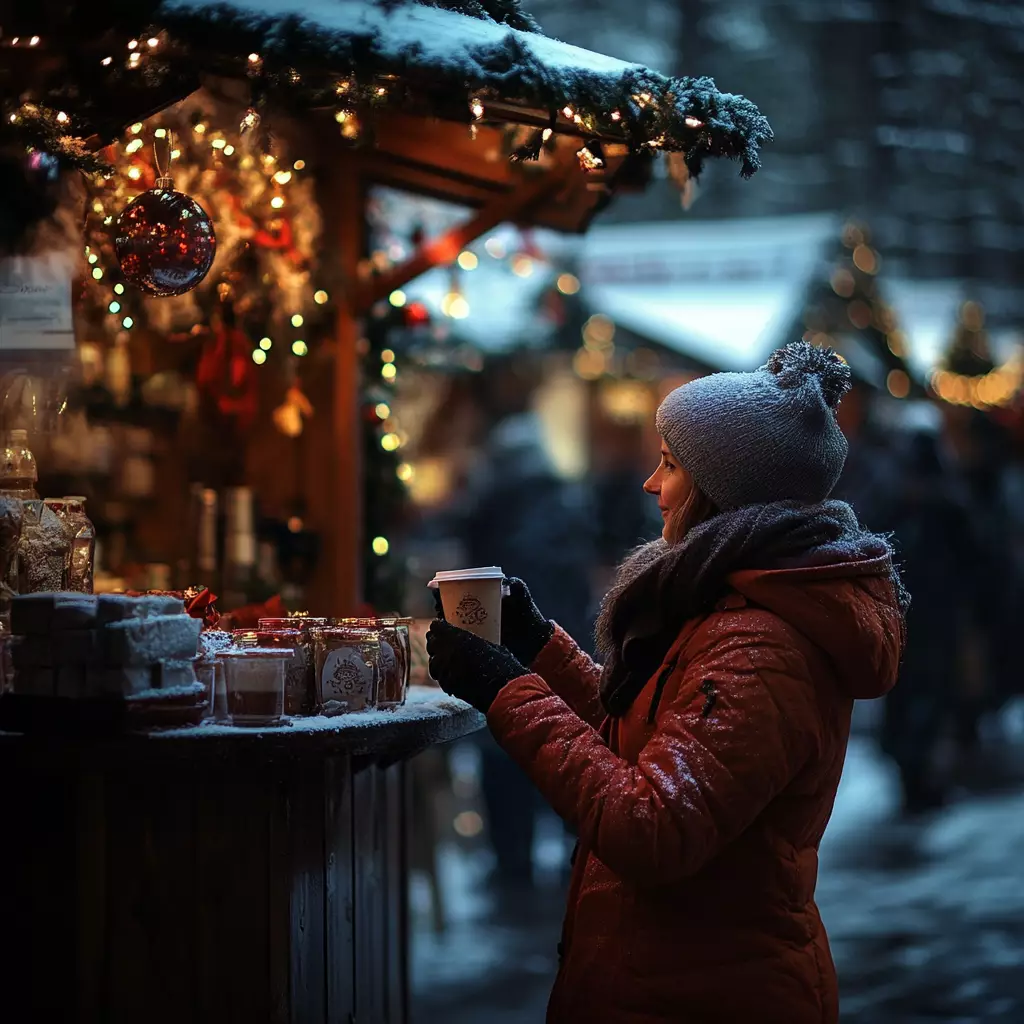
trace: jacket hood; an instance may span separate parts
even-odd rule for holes
[[[818,646],[830,659],[844,694],[857,699],[877,698],[889,691],[896,681],[905,638],[905,626],[891,578],[890,557],[884,556],[802,568],[738,571],[726,578],[729,585],[753,603],[776,614]]]

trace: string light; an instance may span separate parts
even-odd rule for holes
[[[198,122],[193,126],[193,130],[196,134],[201,135],[205,133],[208,127],[202,122]]]
[[[372,551],[378,556],[384,556],[388,554],[389,550],[389,542],[385,537],[381,536],[373,537],[372,544]]]
[[[123,295],[125,289],[124,285],[120,283],[116,283],[113,287],[113,291],[118,295]]]
[[[691,116],[684,117],[684,124],[690,128],[698,128],[703,127],[703,122],[696,118]]]
[[[112,314],[116,314],[120,312],[121,308],[121,304],[115,300],[109,303],[108,308],[108,312]]]
[[[113,62],[113,58],[109,56],[101,60],[101,66],[108,66]]]
[[[265,336],[259,340],[259,348],[265,352],[269,351],[272,347],[273,343],[270,337]]]
[[[270,206],[275,209],[281,209],[285,205],[285,201],[283,197],[278,195],[273,197],[270,201]]]
[[[98,255],[94,253],[90,253],[88,256],[88,260],[89,264],[93,264],[97,263],[99,259]]]
[[[477,268],[479,260],[476,254],[468,250],[461,252],[457,261],[459,266],[464,270],[469,271]]]
[[[407,298],[406,293],[400,289],[395,289],[389,296],[389,302],[393,307],[400,308],[406,304]]]
[[[620,121],[622,116],[620,111],[616,110],[611,113],[611,117],[612,121],[616,122]]]
[[[396,475],[399,480],[403,482],[408,482],[414,477],[414,469],[412,465],[408,463],[401,463],[396,470]]]
[[[375,408],[375,413],[378,418],[383,421],[388,419],[390,417],[391,411],[388,404],[383,402],[377,404]]]
[[[134,325],[134,319],[130,316],[125,316],[122,321],[122,327],[127,330],[131,329]]]
[[[133,39],[128,42],[127,47],[130,50],[135,50],[138,46],[138,41],[135,39]]]
[[[29,43],[29,47],[34,47],[38,45],[40,41],[40,37],[37,35],[35,35],[30,38]]]
[[[92,271],[92,275],[93,279],[97,280],[101,280],[103,278],[104,274],[103,270],[99,267],[94,267]]]
[[[580,282],[578,278],[569,273],[563,273],[558,278],[556,284],[558,291],[565,295],[573,295],[578,293],[580,289]]]
[[[240,122],[239,129],[242,133],[253,130],[258,127],[261,121],[261,116],[255,108],[249,107]]]
[[[227,144],[226,140],[222,138],[216,138],[212,140],[211,144],[214,149],[224,149]]]
[[[132,154],[140,150],[144,146],[144,141],[140,138],[132,139],[126,146],[124,151],[128,154]]]
[[[470,111],[474,119],[478,120],[483,117],[485,110],[483,103],[479,98],[473,98],[470,102]]]
[[[257,365],[263,365],[267,360],[267,352],[261,348],[257,348],[252,351],[251,356],[253,362]]]
[[[390,349],[384,349],[381,353],[381,360],[385,363],[394,363],[396,357],[394,351]]]
[[[381,377],[387,381],[393,381],[397,375],[397,369],[394,364],[389,363],[381,367]]]
[[[60,124],[67,124],[70,119],[66,112],[60,110],[56,115],[56,121]]]
[[[294,314],[290,320],[292,326],[297,328],[303,326],[304,320],[303,316],[300,314]]]
[[[396,450],[400,447],[401,443],[400,439],[396,433],[386,433],[381,437],[380,442],[381,447],[386,451],[391,452]]]
[[[141,170],[137,166],[133,166],[129,168],[127,173],[129,178],[136,181],[140,179],[142,174]]]
[[[531,276],[534,270],[534,262],[531,257],[523,254],[517,254],[512,261],[512,267],[513,273],[520,277],[525,278]]]
[[[293,170],[300,171],[304,169],[306,165],[304,160],[300,159],[293,162]]]
[[[290,171],[284,170],[279,170],[273,176],[273,181],[281,185],[287,184],[291,180],[292,174]]]
[[[129,129],[132,134],[139,134],[143,130],[143,126],[142,122],[136,122]]]
[[[553,130],[550,128],[545,128],[542,133],[542,141],[546,143],[550,140],[553,134]]]
[[[314,294],[314,301],[319,305],[325,304],[329,298],[328,294],[325,290],[319,289]]]
[[[302,357],[306,356],[308,353],[308,347],[304,340],[300,339],[296,339],[292,344],[291,348],[292,352],[295,356]]]

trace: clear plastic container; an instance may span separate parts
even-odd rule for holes
[[[223,651],[220,656],[224,665],[228,712],[232,724],[251,727],[281,724],[284,711],[285,669],[293,654],[291,649],[250,648]]]
[[[72,535],[68,584],[68,590],[85,593],[93,593],[94,587],[95,552],[96,538],[95,527],[85,512],[86,498],[82,496],[65,496],[67,522]],[[155,587],[151,589],[167,589],[167,587]]]

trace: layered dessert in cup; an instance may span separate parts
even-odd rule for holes
[[[286,667],[293,657],[293,649],[284,648],[247,647],[223,651],[220,656],[224,664],[229,718],[234,725],[251,727],[281,724],[283,720]]]

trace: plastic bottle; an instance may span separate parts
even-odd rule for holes
[[[68,590],[86,593],[93,593],[94,585],[96,533],[95,528],[85,511],[86,498],[82,496],[66,496],[65,500],[67,509],[67,521],[72,533],[72,542],[68,586]]]
[[[39,499],[36,488],[38,473],[35,457],[27,447],[28,431],[21,429],[10,430],[8,442],[4,450],[2,467],[0,465],[0,495],[25,500]]]

